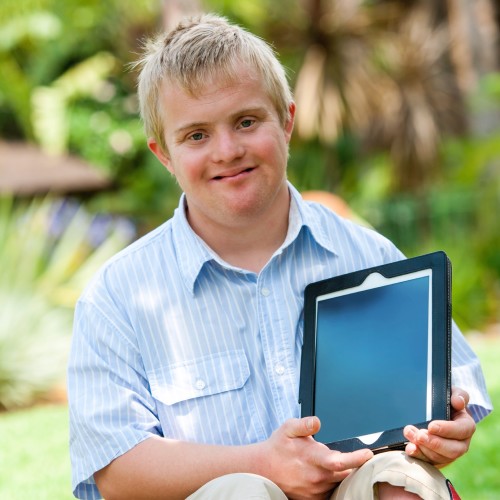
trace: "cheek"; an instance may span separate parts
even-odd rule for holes
[[[172,162],[174,166],[174,173],[180,184],[182,179],[190,183],[191,182],[202,176],[204,169],[204,162],[201,155],[198,153],[190,152],[176,155]]]
[[[286,164],[288,156],[288,149],[286,143],[272,138],[266,138],[260,142],[259,149],[260,153],[263,157],[267,158],[276,166],[280,166],[286,169]]]

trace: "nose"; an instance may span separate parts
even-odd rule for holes
[[[212,139],[212,160],[217,163],[221,162],[228,163],[236,159],[240,158],[244,155],[245,149],[240,138],[238,138],[238,133],[235,131],[223,130],[225,131],[218,131]]]

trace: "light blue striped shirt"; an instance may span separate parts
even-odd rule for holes
[[[302,340],[303,292],[309,282],[405,258],[390,242],[375,232],[346,221],[320,205],[303,201],[297,191],[290,185],[292,197],[287,238],[259,274],[236,268],[222,261],[190,228],[184,212],[184,196],[172,219],[136,242],[110,260],[85,290],[77,304],[68,376],[70,411],[70,444],[75,495],[81,498],[100,498],[92,477],[95,472],[152,435],[204,443],[238,445],[263,441],[289,417],[299,417],[298,392]],[[477,420],[486,415],[491,407],[478,361],[456,327],[453,342],[453,383],[470,391],[472,412]]]

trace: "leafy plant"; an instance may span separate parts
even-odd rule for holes
[[[0,406],[8,409],[32,403],[36,398],[50,389],[63,378],[72,322],[72,311],[74,304],[84,285],[103,262],[130,241],[134,234],[130,225],[124,221],[90,215],[83,207],[71,202],[47,199],[17,204],[10,198],[1,198],[0,204]]]

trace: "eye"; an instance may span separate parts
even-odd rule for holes
[[[194,141],[200,141],[204,138],[204,134],[201,132],[195,132],[189,136],[189,140],[190,139]]]
[[[248,128],[253,125],[253,123],[256,121],[252,119],[245,119],[240,122],[240,127],[243,128]]]

